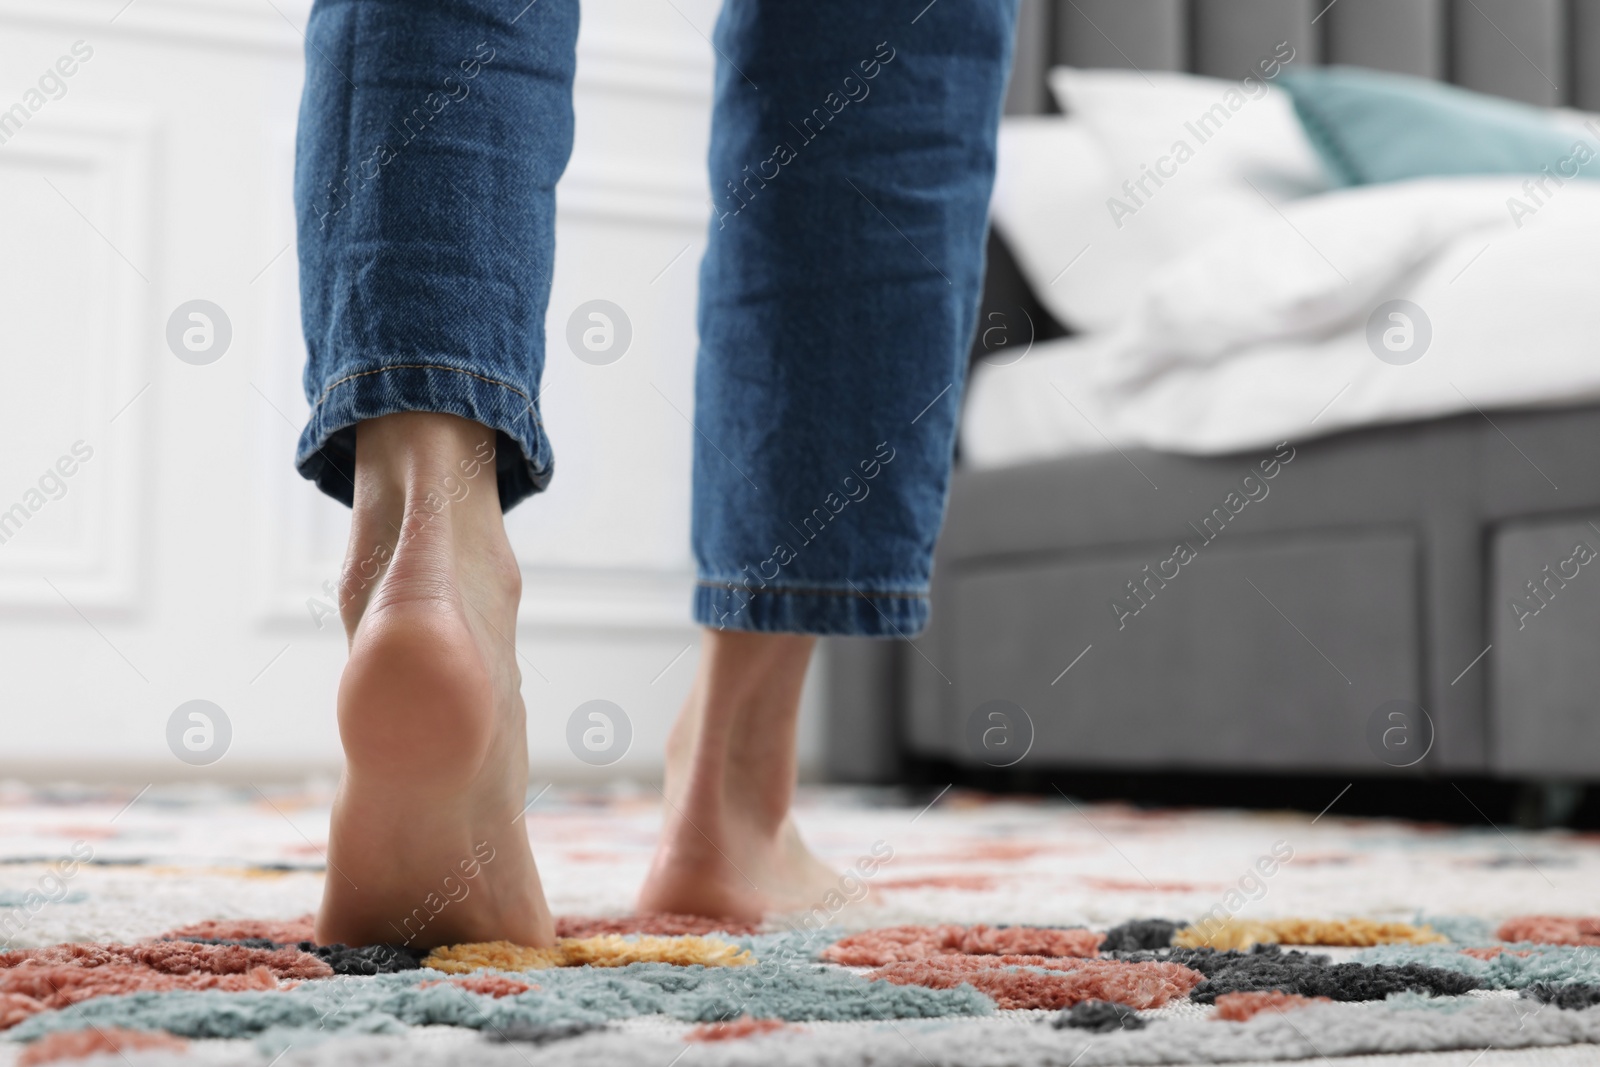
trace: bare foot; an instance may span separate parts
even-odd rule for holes
[[[663,832],[638,904],[641,914],[669,912],[755,922],[767,914],[803,911],[822,906],[824,896],[839,889],[839,875],[815,857],[803,843],[788,812],[795,787],[796,724],[801,686],[815,640],[805,636],[707,630],[696,682],[668,740]]]
[[[332,813],[325,892],[314,930],[320,943],[436,945],[502,939],[529,946],[553,945],[555,934],[521,816],[527,781],[525,713],[513,643],[521,577],[502,525],[495,474],[494,433],[481,425],[447,415],[404,413],[364,422],[358,428],[355,506],[340,607],[350,639],[350,656],[339,689],[336,711],[347,762]]]

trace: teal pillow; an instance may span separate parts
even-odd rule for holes
[[[1551,111],[1435,81],[1356,68],[1339,66],[1285,71],[1278,81],[1290,95],[1299,119],[1334,180],[1346,185],[1360,185],[1432,176],[1547,172],[1559,178],[1595,177],[1600,169],[1594,162],[1600,142],[1600,122],[1584,129],[1562,124]]]

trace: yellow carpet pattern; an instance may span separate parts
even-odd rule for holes
[[[453,974],[466,974],[483,969],[521,971],[568,967],[621,967],[636,963],[660,963],[684,966],[730,967],[747,965],[756,961],[749,951],[717,939],[697,936],[664,937],[645,936],[629,939],[615,935],[559,939],[553,948],[528,948],[505,941],[461,944],[434,949],[421,966]]]

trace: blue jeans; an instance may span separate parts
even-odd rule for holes
[[[976,320],[997,124],[1009,61],[1017,0],[727,1],[714,33],[718,56],[709,166],[712,201],[708,249],[701,266],[693,479],[694,619],[708,627],[906,637],[925,626],[932,553],[944,510],[966,359]],[[307,30],[307,77],[300,117],[295,187],[310,417],[296,451],[299,470],[331,496],[351,502],[356,423],[398,411],[448,412],[496,429],[499,497],[507,508],[548,485],[554,463],[538,404],[553,248],[554,189],[570,154],[578,0],[317,0]]]

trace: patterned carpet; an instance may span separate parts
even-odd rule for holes
[[[1600,839],[1583,835],[1468,829],[1311,815],[1139,810],[1054,799],[1000,801],[950,790],[936,797],[839,790],[807,792],[797,816],[808,841],[843,874],[811,912],[747,929],[680,917],[627,918],[659,825],[659,796],[652,788],[532,792],[527,824],[563,937],[556,949],[530,950],[503,943],[414,952],[402,942],[455,899],[452,889],[399,920],[395,945],[353,949],[310,942],[309,914],[320,896],[329,794],[325,788],[210,790],[157,787],[142,792],[0,789],[0,1055],[0,1063],[282,1065],[714,1065],[910,1067],[1278,1062],[1292,1060],[1421,1067],[1600,1063],[1600,891]]]

